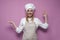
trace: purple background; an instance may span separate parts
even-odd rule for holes
[[[15,22],[18,27],[19,25],[20,19],[25,16],[25,13],[24,6],[26,3],[30,3],[30,2],[35,4],[36,8],[35,17],[39,17],[37,18],[41,19],[42,23],[44,20],[43,19],[42,12],[43,14],[43,10],[47,10],[48,15],[48,19],[49,27],[47,32],[43,32],[43,31],[39,29],[37,30],[38,38],[40,40],[60,40],[60,17],[59,19],[60,15],[60,0],[0,0],[0,40],[21,40],[22,38],[22,34],[21,36],[22,33],[18,36],[16,32],[15,33],[14,29],[12,29],[10,25],[10,24],[6,21],[11,20]],[[19,36],[20,36],[20,37],[19,38]]]

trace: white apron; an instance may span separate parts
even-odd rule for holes
[[[33,21],[32,23],[26,22],[25,26],[23,30],[23,36],[22,40],[37,40],[37,39],[36,28],[37,30],[35,23]]]

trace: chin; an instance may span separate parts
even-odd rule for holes
[[[27,16],[30,17],[32,16]]]

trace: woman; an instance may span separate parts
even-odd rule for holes
[[[44,15],[43,15],[45,19],[45,23],[42,23],[40,19],[39,21],[39,19],[34,17],[34,14],[35,8],[34,4],[30,3],[29,3],[25,5],[26,17],[22,18],[20,24],[18,28],[13,21],[7,21],[12,24],[13,24],[15,29],[17,33],[21,33],[22,29],[23,31],[23,39],[21,40],[37,40],[37,36],[36,31],[38,27],[40,27],[44,29],[47,29],[48,27],[47,18],[47,14],[45,12]]]

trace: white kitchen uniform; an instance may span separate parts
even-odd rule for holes
[[[48,24],[46,23],[42,23],[41,20],[37,19],[39,18],[34,18],[33,22],[30,20],[33,18],[28,18],[28,20],[29,22],[26,21],[26,18],[22,18],[20,22],[19,27],[16,28],[16,32],[19,33],[23,30],[23,39],[21,40],[37,40],[36,31],[36,30],[38,27],[42,27],[43,29],[47,29],[48,28]]]

